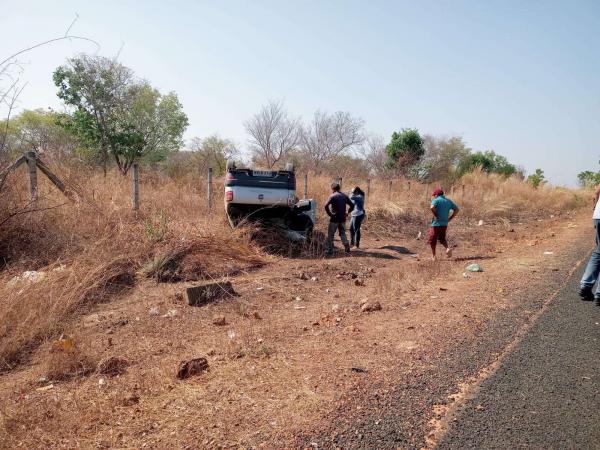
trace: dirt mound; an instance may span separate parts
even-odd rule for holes
[[[158,252],[141,270],[140,274],[145,277],[154,278],[159,282],[171,282],[194,281],[217,278],[239,274],[243,271],[260,267],[266,262],[259,252],[242,240],[225,240],[210,236],[196,239],[193,241],[182,244],[178,243],[171,247]]]

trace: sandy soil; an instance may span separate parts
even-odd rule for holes
[[[0,377],[0,444],[6,447],[41,448],[220,448],[387,447],[416,448],[427,445],[427,437],[436,424],[430,421],[444,412],[439,400],[448,396],[495,357],[515,329],[542,304],[523,300],[525,292],[555,286],[584,254],[592,241],[587,213],[517,224],[467,225],[458,221],[451,231],[455,257],[431,262],[426,242],[405,236],[373,238],[366,223],[363,250],[329,259],[279,259],[258,270],[229,278],[239,296],[201,307],[188,307],[181,293],[193,283],[160,284],[145,280],[126,296],[103,305],[81,319],[67,334],[96,361],[118,356],[129,361],[125,373],[112,377],[97,372],[76,380],[53,383],[44,379],[51,342],[37,350],[28,365]],[[206,356],[210,370],[182,381],[175,377],[180,361]],[[468,358],[489,328],[499,331],[486,358]],[[451,365],[438,363],[451,358],[466,368],[438,381]],[[387,422],[381,442],[374,436],[363,438],[362,428],[374,429]],[[467,264],[479,262],[485,272],[464,275]],[[362,312],[364,302],[381,304],[380,311]],[[380,410],[377,399],[389,399],[384,409]],[[388,413],[402,406],[402,417]],[[224,326],[212,323],[225,317]]]

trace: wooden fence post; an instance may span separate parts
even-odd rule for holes
[[[133,210],[138,212],[139,208],[139,166],[136,162],[134,165],[133,163]]]
[[[389,181],[388,190],[388,194],[391,199],[392,190],[392,187],[393,181],[391,178]]]
[[[425,186],[425,200],[427,201],[429,198],[429,189],[430,191],[429,183],[426,183]]]
[[[30,199],[32,202],[37,200],[38,193],[37,180],[37,174],[36,153],[33,151],[29,151],[27,154],[27,160],[29,181],[30,195]]]
[[[304,177],[304,194],[303,198],[306,199],[308,198],[308,174],[305,174]]]
[[[407,191],[409,191],[410,193],[411,187],[411,183],[410,181],[406,182],[408,183],[407,186]]]
[[[213,168],[208,168],[208,172],[207,191],[207,201],[208,211],[212,211],[213,195]]]
[[[337,181],[340,187],[340,191],[342,191],[343,190],[342,185],[342,177],[338,177]]]
[[[367,196],[369,199],[371,192],[371,179],[367,179],[366,181],[367,185]]]

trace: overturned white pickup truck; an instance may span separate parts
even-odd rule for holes
[[[236,226],[242,221],[257,222],[265,226],[282,230],[292,241],[305,241],[311,238],[316,219],[316,201],[311,199],[298,200],[296,196],[296,179],[294,169],[291,164],[287,164],[284,170],[256,170],[248,168],[238,168],[234,161],[228,161],[225,182],[225,207],[228,219],[232,227]]]

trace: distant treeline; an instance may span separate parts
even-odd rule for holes
[[[309,121],[290,115],[282,101],[270,101],[243,123],[249,139],[243,147],[229,139],[217,135],[191,139],[186,145],[182,138],[189,122],[176,93],[162,94],[147,81],[136,77],[133,71],[113,59],[84,55],[71,59],[54,71],[53,79],[66,112],[62,113],[41,109],[24,111],[13,117],[7,117],[0,121],[0,160],[3,166],[23,151],[32,150],[56,159],[74,161],[106,170],[113,165],[126,175],[134,162],[151,166],[173,177],[177,177],[205,171],[210,167],[218,174],[224,173],[227,158],[266,168],[280,167],[291,161],[299,171],[346,177],[404,177],[418,180],[451,182],[476,169],[509,177],[514,176],[525,180],[524,170],[511,163],[503,156],[493,151],[472,151],[459,136],[439,137],[420,133],[418,129],[402,128],[393,132],[389,140],[368,132],[362,119],[344,111],[330,113],[318,110]],[[539,169],[526,180],[537,186],[544,182],[543,172]],[[589,177],[582,177],[582,183],[587,183]]]

